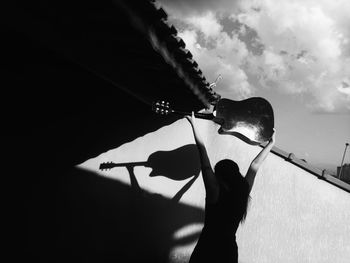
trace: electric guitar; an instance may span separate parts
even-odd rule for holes
[[[252,97],[247,99],[239,101],[236,101],[224,98],[219,100],[216,104],[212,113],[195,113],[195,117],[203,119],[211,120],[220,125],[218,132],[220,134],[225,134],[232,135],[239,138],[249,144],[254,145],[258,145],[269,141],[273,133],[274,123],[274,115],[272,107],[266,99],[259,97]],[[176,114],[182,116],[191,115],[191,113],[173,109],[170,105],[170,103],[165,101],[155,101],[152,106],[153,111],[161,115]]]

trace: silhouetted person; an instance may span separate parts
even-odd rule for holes
[[[196,120],[192,112],[192,116],[186,117],[191,124],[194,136],[199,152],[203,179],[206,192],[205,207],[205,219],[203,228],[201,234],[190,259],[190,263],[205,262],[218,262],[222,263],[229,262],[231,263],[238,262],[238,249],[235,235],[240,222],[244,220],[246,215],[249,198],[249,194],[252,188],[257,171],[271,150],[275,142],[275,136],[274,134],[268,143],[252,162],[245,177],[240,174],[238,165],[234,162],[226,159],[218,162],[213,170],[209,160],[206,148],[196,125]]]

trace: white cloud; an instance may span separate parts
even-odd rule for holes
[[[339,22],[336,13],[344,13],[344,7],[350,12],[349,4],[344,5],[328,1],[272,1],[267,0],[263,1],[244,1],[243,12],[234,16],[242,23],[247,24],[257,32],[266,49],[263,55],[265,59],[254,59],[252,74],[264,74],[262,85],[268,83],[289,93],[304,93],[309,108],[314,110],[330,112],[345,111],[350,101],[349,97],[343,97],[342,90],[337,89],[345,76],[349,76],[350,68],[344,52],[349,35],[343,27],[345,16]],[[258,5],[260,11],[258,13],[250,7]],[[259,71],[254,72],[254,68],[264,69],[263,72]]]
[[[194,27],[199,31],[203,33],[206,38],[213,38],[218,37],[221,32],[223,27],[222,26],[217,20],[212,12],[208,12],[203,15],[199,16],[191,16],[184,20],[186,21],[188,25],[192,25]]]
[[[224,96],[236,98],[243,98],[254,94],[254,87],[251,86],[248,75],[256,76],[261,86],[256,88],[273,88],[289,94],[301,94],[310,110],[329,112],[349,111],[350,100],[349,89],[344,83],[349,83],[347,79],[350,75],[350,8],[350,0],[334,0],[281,0],[277,1],[267,0],[247,0],[235,1],[229,0],[216,2],[217,6],[213,6],[215,1],[173,1],[161,0],[170,7],[169,13],[175,23],[180,20],[184,25],[180,33],[191,52],[209,81],[214,80],[219,73],[224,77],[216,90]],[[225,31],[219,18],[224,16],[228,17],[240,25],[232,35]],[[248,29],[256,33],[258,39],[243,38],[243,33],[247,34]],[[257,53],[251,48],[258,43],[262,51]]]
[[[218,86],[217,91],[225,97],[229,96],[238,99],[246,98],[252,95],[254,89],[249,84],[247,75],[241,67],[247,57],[248,51],[245,44],[238,39],[236,35],[230,36],[224,31],[217,18],[213,13],[209,12],[194,17],[190,16],[182,20],[187,23],[187,28],[178,34],[186,42],[186,47],[190,50],[209,82],[213,82],[219,74],[223,77]]]
[[[349,78],[345,78],[347,79],[344,79],[340,86],[338,86],[338,90],[342,93],[347,95],[350,96],[350,80]]]
[[[171,15],[180,16],[184,17],[190,15],[199,15],[206,12],[210,10],[215,13],[219,12],[223,12],[236,9],[238,4],[239,0],[214,0],[216,1],[210,0],[158,0],[161,4],[165,6],[168,11]]]

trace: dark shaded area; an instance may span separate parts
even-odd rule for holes
[[[128,1],[118,0],[99,1],[93,0],[84,1],[80,0],[74,1],[61,0],[51,1],[38,0],[29,2],[16,0],[5,6],[2,18],[7,28],[24,35],[36,44],[58,53],[60,57],[77,64],[128,93],[149,104],[156,99],[162,99],[172,102],[177,102],[179,95],[186,98],[180,105],[189,110],[193,108],[198,109],[204,107],[183,80],[179,77],[172,66],[167,63],[149,41],[149,37],[146,31],[151,28],[157,27],[157,35],[166,48],[177,54],[177,58],[183,67],[183,71],[191,73],[192,79],[204,84],[202,89],[208,84],[193,60],[191,60],[191,55],[183,51],[184,43],[176,39],[176,29],[160,22],[166,20],[166,14],[163,9],[153,10],[150,1],[144,1],[132,0]],[[11,49],[16,52],[21,50],[20,42],[16,48],[11,45]],[[146,27],[140,29],[135,21],[140,21]],[[128,9],[135,9],[134,14],[130,16]],[[11,37],[4,36],[5,41],[13,41]]]
[[[7,167],[11,167],[7,206],[5,211],[9,233],[6,237],[7,245],[12,248],[11,258],[17,260],[34,260],[38,262],[163,262],[174,242],[172,235],[175,230],[190,223],[200,220],[203,211],[172,202],[165,197],[148,195],[146,199],[134,195],[130,188],[114,181],[105,180],[85,171],[78,171],[72,167],[77,164],[172,122],[176,119],[172,117],[163,118],[152,112],[149,106],[61,58],[56,53],[43,49],[16,35],[12,35],[11,40],[18,40],[11,43],[22,48],[7,54],[9,66],[4,77],[7,89],[6,98],[10,101],[5,118],[6,141]]]
[[[49,190],[55,190],[57,199],[47,207],[43,206],[42,196],[39,192],[34,193],[28,203],[28,207],[31,211],[28,222],[30,242],[28,243],[31,258],[38,262],[153,262],[166,262],[170,248],[175,245],[193,241],[197,236],[182,241],[173,239],[174,232],[180,228],[189,224],[198,222],[203,215],[201,210],[174,202],[161,196],[148,193],[141,195],[136,191],[127,186],[115,181],[98,177],[94,174],[81,170],[73,169],[57,180],[54,187]],[[52,205],[56,206],[52,212]],[[32,215],[44,215],[39,217]],[[49,215],[53,217],[51,221]]]
[[[175,121],[177,117],[171,116],[163,117],[151,112],[150,101],[161,98],[179,102],[190,111],[204,107],[152,47],[124,21],[125,16],[112,5],[95,1],[74,2],[60,1],[38,1],[28,2],[12,1],[11,7],[3,7],[1,60],[3,66],[1,84],[5,108],[2,120],[5,162],[4,182],[6,189],[6,204],[3,210],[6,229],[6,249],[12,261],[33,259],[37,262],[67,262],[74,261],[97,262],[162,262],[172,243],[171,234],[178,228],[201,218],[202,211],[175,203],[163,197],[150,195],[146,198],[139,198],[131,189],[117,182],[99,178],[93,174],[75,169],[75,165]]]
[[[146,134],[174,121],[175,117],[162,118],[151,111],[151,107],[76,65],[65,60],[56,53],[43,48],[23,37],[14,33],[6,36],[6,40],[11,40],[5,55],[7,67],[4,75],[3,84],[9,103],[5,117],[6,124],[5,131],[12,136],[18,136],[19,140],[24,137],[25,143],[33,143],[32,148],[37,150],[42,147],[42,158],[48,157],[51,163],[56,156],[62,165],[75,165],[106,150],[116,147],[139,136]],[[53,150],[54,155],[47,155]]]

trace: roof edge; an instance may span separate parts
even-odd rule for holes
[[[120,6],[130,18],[130,22],[148,39],[154,50],[160,54],[163,58],[174,70],[178,75],[203,104],[206,108],[210,108],[210,105],[214,105],[222,96],[216,93],[199,68],[197,62],[193,60],[191,52],[185,48],[187,46],[184,42],[177,34],[177,30],[167,19],[168,17],[166,12],[156,0],[147,0],[142,2],[142,4],[138,1],[114,0],[114,3]]]
[[[350,193],[350,185],[326,172],[326,169],[321,170],[309,164],[305,161],[296,157],[294,153],[289,153],[282,150],[277,147],[274,146],[271,152],[275,154],[289,162],[295,165],[312,174],[318,178],[328,182],[329,183],[349,193]]]

